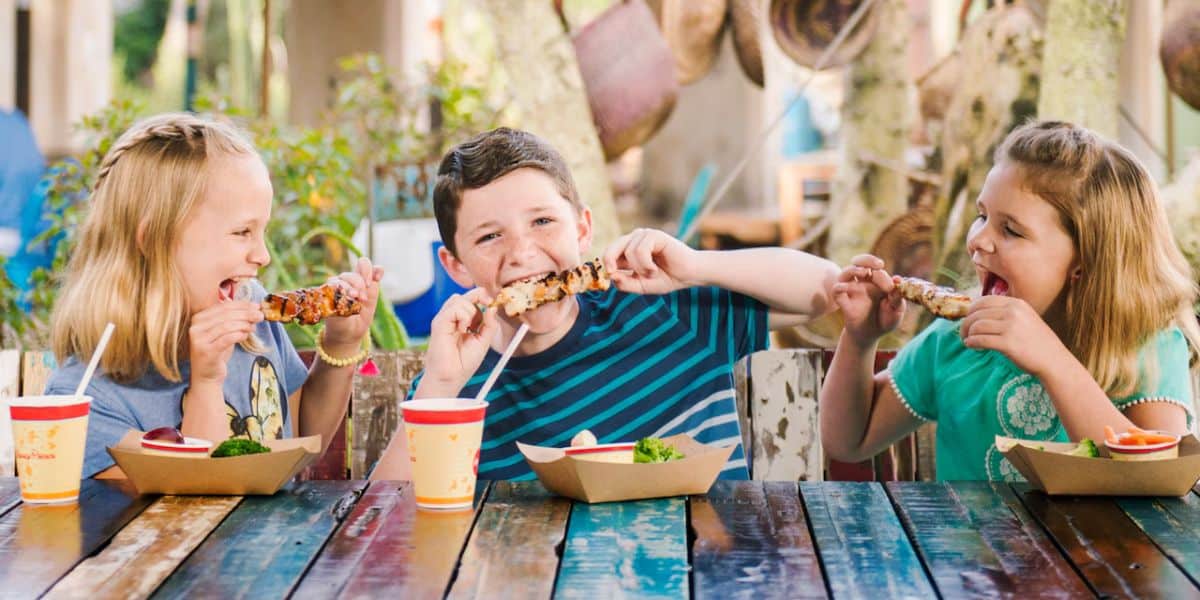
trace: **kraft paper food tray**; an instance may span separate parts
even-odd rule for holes
[[[706,493],[726,464],[735,446],[719,447],[701,444],[684,433],[662,439],[684,454],[685,458],[662,463],[610,463],[586,460],[566,455],[562,448],[543,447],[517,443],[518,447],[541,482],[550,491],[576,500],[592,503],[641,499]]]
[[[1071,450],[1076,444],[1015,439],[997,435],[994,443],[1008,461],[1021,473],[1032,486],[1052,495],[1161,496],[1185,496],[1200,477],[1200,441],[1189,434],[1180,441],[1179,458],[1149,461],[1122,461],[1109,458],[1102,441],[1097,446],[1102,456],[1098,458],[1071,456],[1059,453]],[[1043,446],[1046,450],[1037,450],[1035,446]]]
[[[165,456],[143,453],[140,444],[143,432],[130,430],[117,445],[109,448],[109,453],[141,494],[151,493],[181,495],[271,495],[312,462],[321,454],[321,436],[264,441],[264,445],[271,448],[272,452],[234,457],[214,458],[194,458]]]

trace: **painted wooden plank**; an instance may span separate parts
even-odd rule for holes
[[[259,597],[277,598],[286,596],[294,587],[340,521],[349,513],[365,484],[354,481],[310,481],[292,484],[271,496],[248,496],[163,584],[152,597],[159,598],[212,597],[226,598]]]
[[[887,483],[886,488],[893,499],[903,522],[913,538],[919,555],[932,577],[940,595],[945,598],[994,597],[1077,598],[1090,595],[1089,589],[1005,483],[979,482],[944,483]]]
[[[753,440],[749,393],[748,369],[749,355],[733,363],[733,375],[735,395],[735,403],[739,421],[739,426],[742,438],[744,452],[746,453],[747,467],[751,478],[754,478],[753,461]]]
[[[417,509],[410,485],[406,482],[378,481],[373,483],[344,523],[333,536],[296,591],[294,598],[441,598],[451,581],[465,540],[475,519],[476,511],[426,511]],[[487,481],[477,484],[475,507],[480,506],[487,490]]]
[[[930,422],[921,426],[914,432],[916,451],[916,472],[915,479],[919,481],[937,481],[936,472],[936,436],[937,422]]]
[[[132,485],[124,481],[83,480],[78,503],[64,504],[21,504],[0,518],[0,580],[5,584],[0,594],[14,598],[35,598],[42,594],[78,563],[98,549],[154,500],[154,496],[138,495]]]
[[[1154,542],[1169,557],[1186,572],[1194,583],[1200,584],[1200,498],[1195,494],[1189,494],[1181,498],[1120,498],[1117,504]]]
[[[818,432],[817,397],[823,375],[820,350],[765,350],[750,355],[748,375],[753,447],[751,457],[755,479],[769,481],[819,481],[823,479],[824,461]]]
[[[558,598],[685,598],[689,597],[686,499],[678,497],[636,501],[595,504],[575,503],[572,508],[565,547],[554,596]]]
[[[1128,518],[1111,497],[1068,497],[1050,496],[1032,489],[1027,483],[1013,483],[1012,487],[1024,505],[1050,534],[1056,543],[1069,558],[1095,593],[1108,598],[1138,597],[1159,598],[1195,597],[1198,592],[1186,575]]]
[[[866,482],[830,482],[816,483],[802,482],[800,489],[829,589],[834,597],[883,598],[934,598],[934,590],[881,484]]]
[[[21,382],[21,396],[31,396],[43,394],[50,374],[56,367],[56,361],[52,352],[48,351],[27,351],[23,355]]]
[[[411,383],[423,367],[423,353],[415,350],[404,350],[392,352],[376,352],[371,356],[380,372],[374,376],[355,375],[355,382],[351,403],[350,455],[351,459],[350,474],[351,479],[365,479],[383,452],[399,424],[400,414],[398,400],[406,397]]]
[[[0,516],[5,514],[20,503],[19,480],[15,477],[10,476],[0,477]]]
[[[221,522],[242,501],[240,496],[205,497],[201,496],[165,496],[156,501],[122,529],[102,552],[82,562],[54,586],[44,598],[48,600],[88,597],[115,598],[147,598]]]
[[[3,404],[4,399],[19,397],[20,386],[21,354],[20,350],[0,350],[0,477],[6,477],[15,475],[14,449],[9,408]]]
[[[494,483],[463,553],[457,576],[450,589],[449,598],[495,598],[499,596],[528,599],[552,597],[559,560],[558,551],[565,538],[568,516],[571,509],[571,500],[550,494],[539,482],[515,482],[499,481]]]
[[[780,598],[826,598],[827,594],[818,559],[807,525],[796,484],[791,482],[717,481],[706,495],[689,497],[691,528],[695,534],[692,549],[694,596],[698,598],[738,598],[755,599]]]

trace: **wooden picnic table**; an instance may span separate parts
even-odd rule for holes
[[[21,505],[15,478],[0,479],[0,595],[7,597],[69,597],[440,598],[797,598],[1124,597],[1179,598],[1200,596],[1200,498],[1051,498],[1022,484],[975,482],[717,482],[707,495],[591,505],[551,496],[538,483],[480,482],[475,511],[448,513],[417,511],[408,482],[316,481],[293,483],[274,496],[198,497],[136,495],[126,482],[86,481],[77,505]]]

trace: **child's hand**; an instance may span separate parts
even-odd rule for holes
[[[905,303],[895,286],[890,275],[884,269],[884,261],[872,255],[860,255],[852,259],[852,264],[843,269],[832,289],[834,300],[843,314],[846,333],[861,345],[871,344],[896,327],[904,313]]]
[[[383,269],[372,265],[370,259],[360,256],[353,272],[342,273],[329,279],[328,283],[339,285],[362,304],[362,309],[359,314],[346,317],[331,317],[327,319],[322,346],[326,352],[337,358],[355,355],[359,352],[363,338],[368,332],[374,316],[378,300]]]
[[[223,383],[227,373],[227,365],[235,345],[248,339],[255,327],[264,317],[259,304],[245,301],[226,300],[213,305],[192,315],[188,332],[190,372],[191,383]]]
[[[432,395],[457,395],[482,362],[498,329],[497,309],[487,309],[481,314],[479,305],[489,305],[492,299],[483,288],[475,288],[461,295],[457,294],[450,297],[433,319],[425,359],[425,373],[420,384],[422,395],[428,390],[436,390]]]
[[[613,242],[604,253],[603,262],[612,280],[620,290],[640,294],[662,294],[696,285],[695,272],[698,252],[672,236],[662,231],[649,229],[637,229]]]
[[[970,348],[995,350],[1003,354],[1021,369],[1041,379],[1044,373],[1062,363],[1063,359],[1072,356],[1057,335],[1042,318],[1026,301],[1012,297],[991,295],[980,298],[973,303],[968,314],[961,322],[960,331],[964,344]]]

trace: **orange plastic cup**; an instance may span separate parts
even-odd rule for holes
[[[472,508],[476,484],[484,420],[487,403],[473,399],[451,398],[447,399],[421,399],[402,402],[401,406],[417,507],[439,510],[459,510]]]
[[[12,425],[16,467],[22,501],[29,503],[55,503],[76,501],[79,495],[91,397],[85,396],[64,395],[60,396],[38,396],[15,398],[8,401]]]

